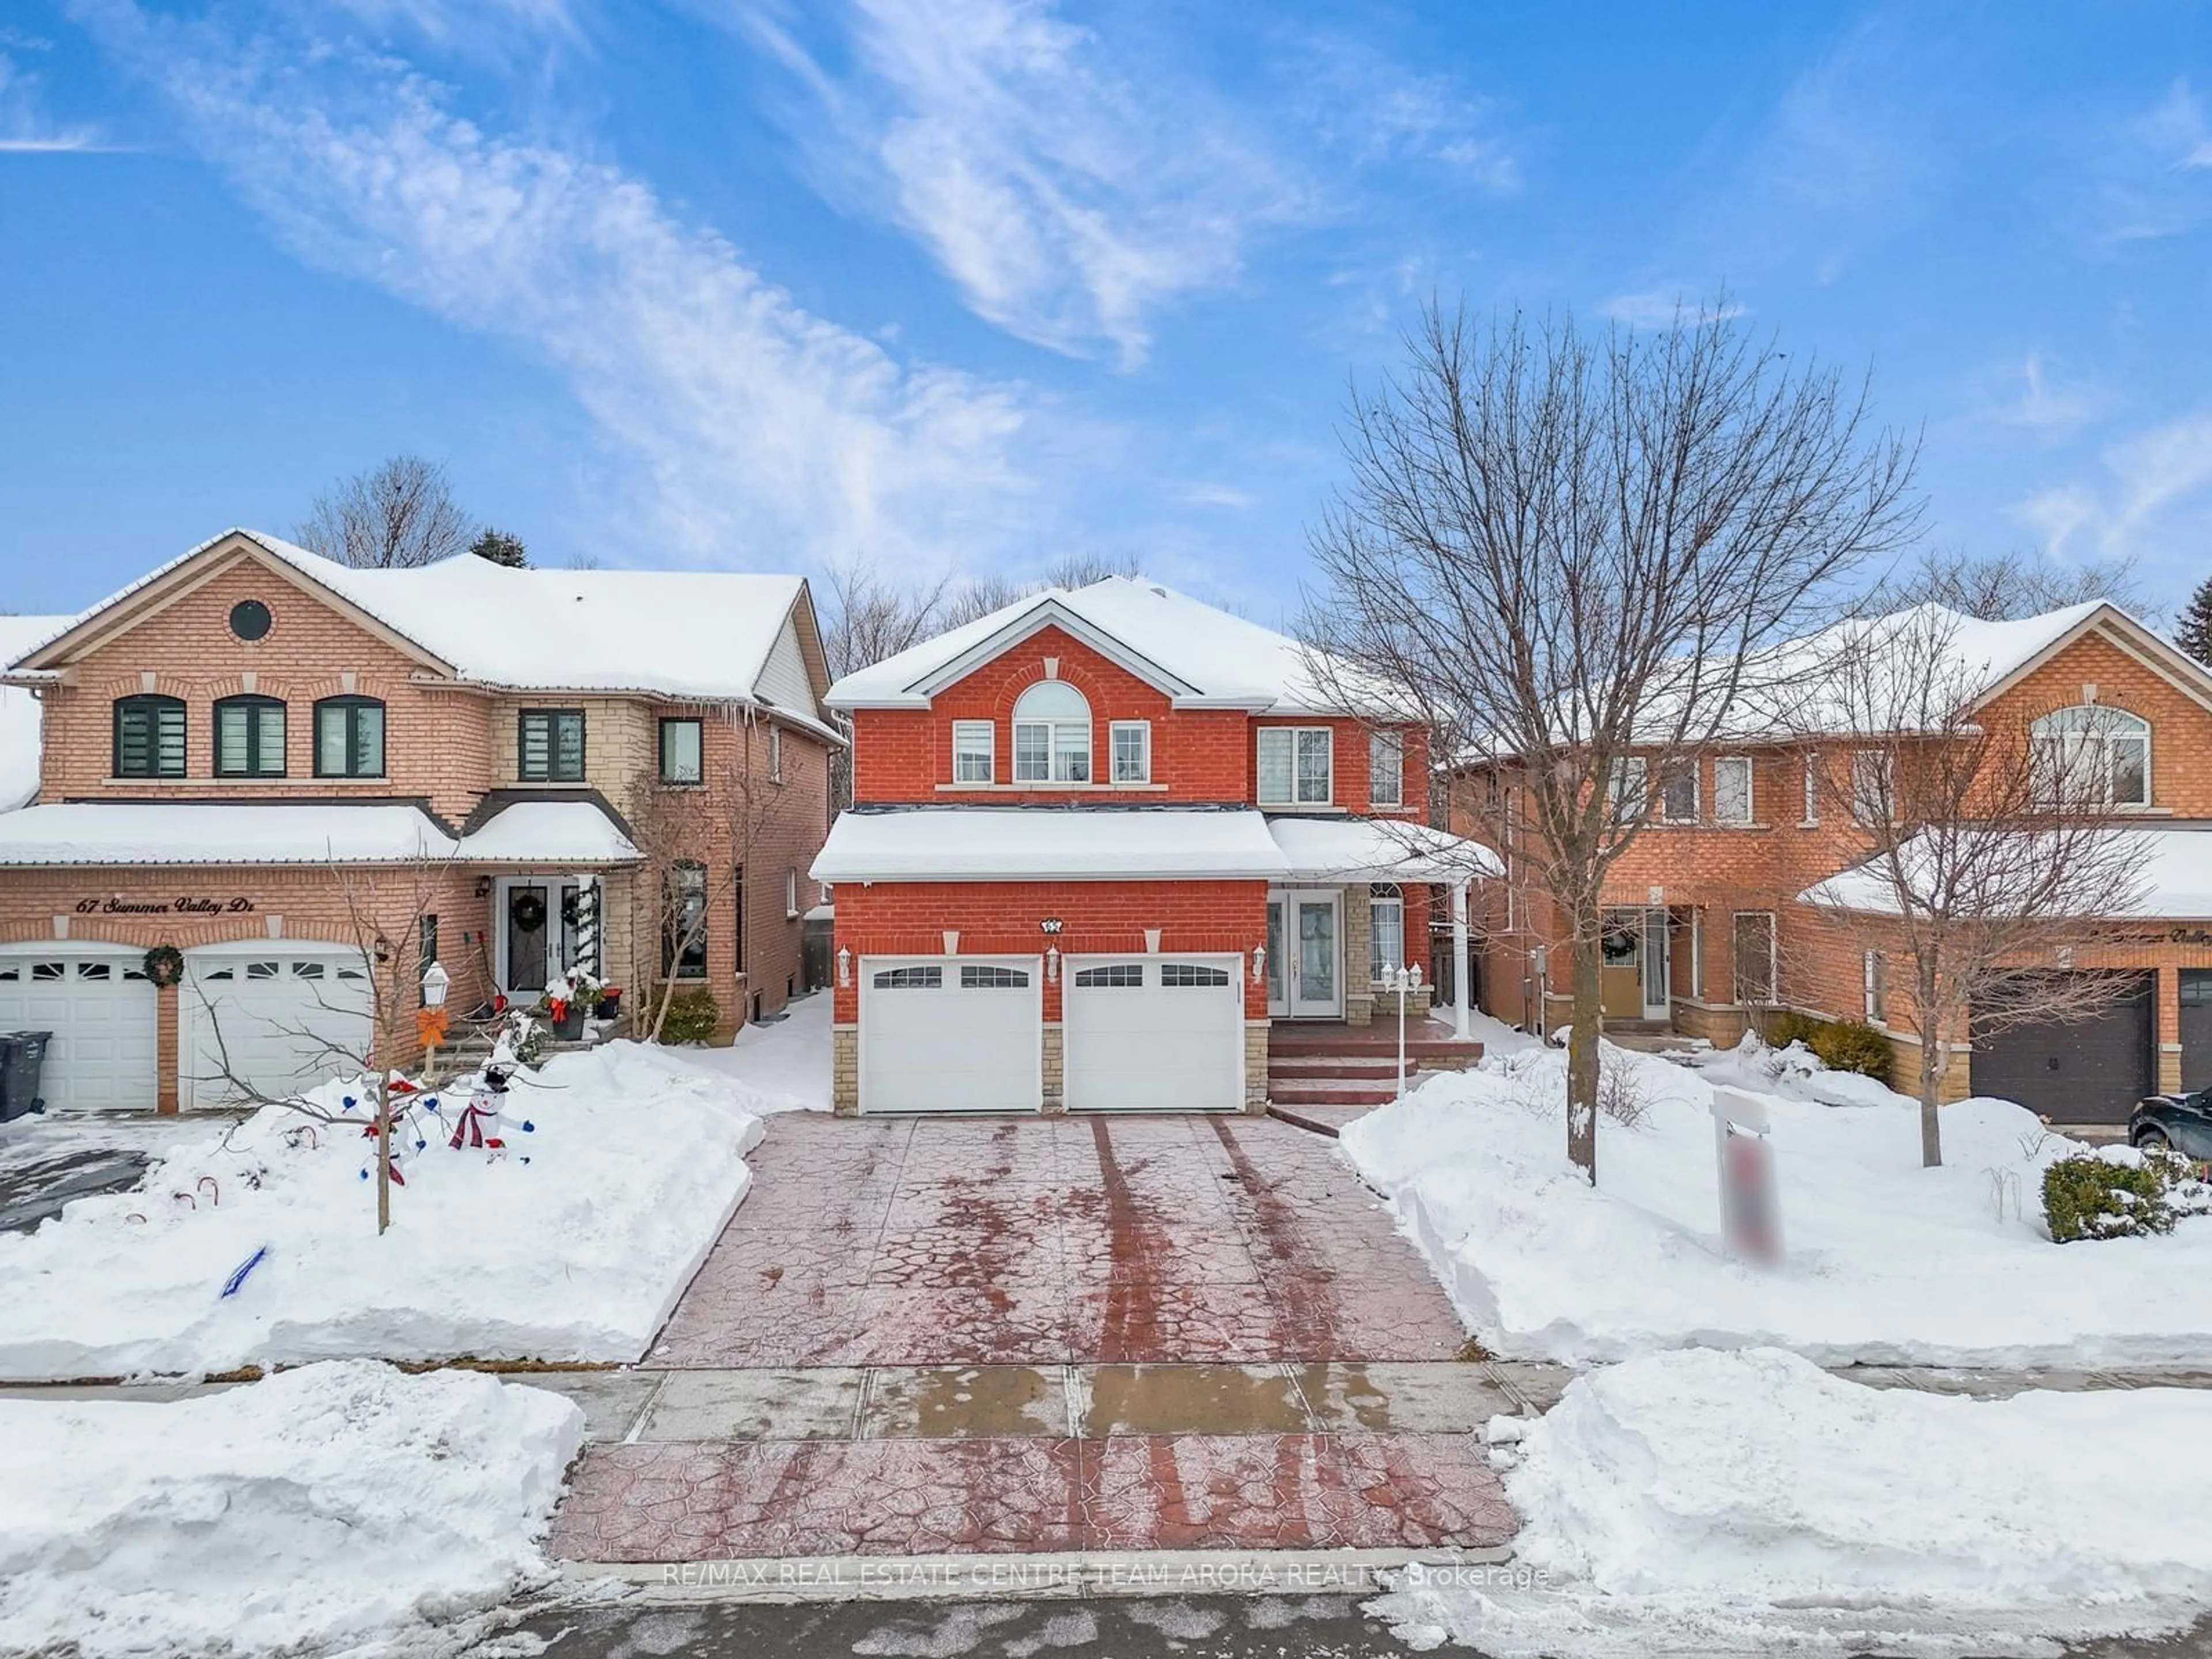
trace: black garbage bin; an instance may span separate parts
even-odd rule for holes
[[[39,1093],[43,1060],[53,1035],[49,1031],[19,1031],[0,1035],[0,1122],[44,1111],[45,1103]]]

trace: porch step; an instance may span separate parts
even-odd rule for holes
[[[1395,1079],[1400,1068],[1394,1052],[1370,1055],[1325,1054],[1294,1055],[1279,1059],[1271,1054],[1268,1070],[1271,1078],[1350,1079],[1365,1078]],[[1404,1069],[1408,1077],[1419,1069],[1417,1059],[1409,1054]]]
[[[1271,1028],[1269,1041],[1271,1071],[1277,1060],[1301,1063],[1312,1060],[1379,1060],[1387,1068],[1395,1064],[1399,1048],[1396,1022],[1380,1020],[1367,1027],[1314,1024],[1278,1024]],[[1462,1041],[1451,1034],[1450,1027],[1426,1020],[1408,1025],[1404,1048],[1409,1064],[1425,1069],[1462,1069],[1480,1060],[1484,1046],[1475,1039]]]
[[[1342,1081],[1307,1079],[1276,1079],[1271,1076],[1267,1095],[1272,1104],[1294,1108],[1300,1105],[1319,1106],[1382,1105],[1397,1099],[1399,1091],[1388,1079]]]

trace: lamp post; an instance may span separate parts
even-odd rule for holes
[[[442,964],[434,959],[423,970],[420,982],[426,1019],[424,1024],[426,1054],[424,1069],[426,1081],[434,1073],[435,1048],[445,1033],[446,1018],[443,1011],[451,985],[451,975]]]
[[[1411,995],[1416,992],[1422,980],[1422,971],[1419,964],[1395,966],[1387,971],[1385,983],[1397,994],[1398,1044],[1396,1084],[1396,1096],[1402,1099],[1405,1091],[1406,1060],[1406,1027],[1407,1008]]]

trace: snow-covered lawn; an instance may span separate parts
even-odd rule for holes
[[[1869,1388],[1827,1375],[1801,1358],[1771,1350],[1660,1353],[1583,1375],[1528,1435],[1507,1487],[1525,1522],[1514,1566],[1547,1576],[1541,1587],[1477,1589],[1409,1573],[1400,1591],[1374,1605],[1419,1647],[1451,1637],[1494,1655],[1909,1651],[1990,1653],[2053,1650],[2050,1642],[2185,1626],[2212,1598],[2212,1492],[2187,1451],[2212,1436],[2212,1394],[2166,1389],[2084,1394],[2033,1393],[1996,1402]]]
[[[1486,1059],[1479,1071],[1433,1077],[1405,1099],[1346,1127],[1341,1143],[1364,1177],[1388,1196],[1480,1340],[1500,1355],[1581,1361],[1623,1359],[1658,1347],[1777,1345],[1826,1362],[1901,1362],[1990,1366],[2198,1364],[2212,1361],[2212,1218],[2188,1218],[2169,1237],[2055,1246],[2041,1221],[2041,1170],[2076,1147],[2013,1103],[1980,1098],[1943,1108],[1944,1168],[1921,1168],[1916,1104],[1875,1083],[1768,1054],[1756,1048],[1694,1056],[1692,1067],[1607,1048],[1606,1065],[1628,1068],[1648,1112],[1636,1127],[1600,1118],[1598,1187],[1590,1188],[1565,1161],[1561,1051],[1532,1048]],[[1710,1098],[1717,1081],[1759,1091],[1771,1109],[1786,1261],[1771,1272],[1730,1261],[1722,1249]]]
[[[437,1133],[404,1167],[389,1233],[376,1237],[369,1143],[348,1126],[307,1127],[298,1114],[270,1106],[237,1125],[179,1123],[174,1146],[135,1191],[79,1200],[29,1235],[0,1235],[0,1379],[21,1380],[207,1371],[331,1358],[634,1360],[644,1349],[745,1191],[751,1176],[743,1157],[761,1137],[760,1114],[782,1106],[683,1051],[623,1042],[555,1058],[538,1074],[519,1073],[506,1119],[507,1157],[449,1148]],[[225,1283],[263,1252],[231,1296]]]
[[[686,1057],[706,1068],[738,1079],[763,1098],[755,1111],[805,1109],[827,1112],[830,1109],[832,995],[825,990],[791,1002],[787,1018],[777,1022],[741,1026],[731,1047],[686,1049]]]
[[[345,1360],[307,1366],[252,1384],[170,1404],[0,1400],[0,1650],[106,1656],[395,1650],[392,1641],[423,1620],[447,1621],[492,1606],[550,1572],[538,1547],[583,1432],[582,1410],[561,1395],[459,1370],[408,1376],[384,1364]]]

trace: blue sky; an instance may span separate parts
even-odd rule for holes
[[[1136,557],[1153,574],[1273,622],[1295,604],[1309,524],[1340,474],[1334,431],[1349,378],[1376,375],[1428,295],[1646,323],[1720,284],[1790,350],[1873,369],[1880,414],[1923,433],[1931,537],[1944,546],[2142,558],[2154,598],[2176,600],[2212,563],[2212,33],[2203,5],[1771,6],[1061,5],[1013,0],[310,0],[207,8],[13,0],[0,33],[0,609],[72,609],[230,523],[285,531],[331,480],[404,449],[446,459],[465,506],[525,537],[538,562],[1033,572],[1073,551]]]

